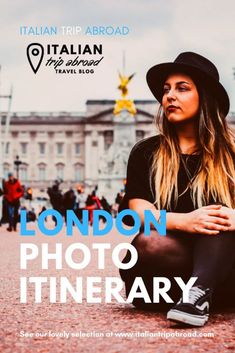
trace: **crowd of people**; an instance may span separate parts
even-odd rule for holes
[[[97,209],[103,209],[116,217],[118,210],[118,208],[124,195],[124,191],[118,192],[113,204],[110,204],[103,195],[100,199],[97,195],[98,186],[97,185],[91,193],[86,194],[83,188],[79,185],[75,190],[71,187],[68,191],[64,192],[60,189],[60,181],[55,181],[53,185],[48,188],[47,192],[49,199],[50,207],[59,212],[64,218],[66,223],[66,210],[73,210],[79,219],[82,219],[82,210],[88,210],[89,216],[89,222],[91,226],[93,222],[93,211]],[[25,197],[25,189],[17,178],[12,173],[8,173],[8,180],[4,180],[3,183],[2,189],[0,189],[0,194],[3,198],[1,204],[2,210],[0,210],[1,217],[0,218],[0,225],[3,223],[8,223],[7,231],[11,232],[13,231],[17,231],[17,224],[20,220],[19,214],[21,209],[27,209],[27,221],[35,221],[41,212],[47,209],[44,204],[37,215],[33,207],[20,206],[20,198]],[[56,224],[56,218],[53,218],[53,219]]]
[[[98,187],[96,186],[92,192],[88,194],[85,193],[82,187],[78,187],[76,191],[71,188],[64,193],[60,190],[58,181],[52,187],[48,188],[48,193],[51,205],[53,209],[54,209],[64,216],[66,223],[66,210],[74,210],[78,218],[81,219],[83,210],[88,210],[89,214],[89,222],[92,226],[93,220],[93,211],[97,209],[103,209],[111,214],[116,218],[118,208],[124,195],[124,192],[117,193],[114,204],[110,204],[103,195],[100,199],[97,195],[97,191]],[[53,220],[56,222],[56,219]]]

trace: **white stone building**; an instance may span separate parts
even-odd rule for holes
[[[45,190],[57,179],[61,179],[65,182],[60,186],[65,190],[71,186],[74,187],[78,184],[83,185],[88,193],[98,184],[98,194],[107,196],[108,200],[113,201],[114,195],[124,187],[127,162],[130,150],[137,141],[157,133],[153,123],[153,117],[157,110],[156,100],[138,100],[134,102],[138,112],[134,117],[125,111],[114,117],[113,110],[115,101],[109,100],[88,100],[87,109],[85,113],[79,114],[63,112],[59,113],[16,113],[11,115],[10,130],[7,138],[6,148],[3,157],[3,173],[5,178],[9,171],[15,170],[14,162],[17,155],[22,163],[19,168],[19,176],[22,183],[33,188],[35,196],[39,190]],[[233,115],[229,118],[231,123],[235,125],[235,119]],[[3,125],[5,117],[3,113]]]

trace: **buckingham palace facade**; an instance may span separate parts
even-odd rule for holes
[[[123,110],[118,116],[113,114],[115,100],[88,100],[86,104],[86,111],[82,113],[69,113],[65,112],[55,113],[15,113],[11,115],[9,132],[6,138],[5,150],[2,159],[3,177],[7,177],[8,172],[15,171],[15,160],[18,155],[21,163],[19,167],[19,177],[23,185],[32,187],[34,192],[45,190],[56,180],[63,180],[61,186],[64,190],[70,187],[75,187],[79,184],[89,191],[98,185],[98,194],[106,196],[111,201],[116,193],[124,187],[128,157],[132,146],[139,140],[156,134],[156,128],[152,122],[157,110],[156,100],[138,100],[134,101],[137,112],[134,116]],[[235,126],[235,116],[231,115],[229,119],[230,123]],[[2,119],[4,125],[5,114]]]

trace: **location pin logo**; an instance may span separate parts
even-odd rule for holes
[[[30,65],[34,73],[36,74],[40,66],[43,59],[44,53],[44,49],[42,45],[38,43],[31,43],[27,48],[27,57]]]

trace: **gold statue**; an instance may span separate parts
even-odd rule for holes
[[[121,92],[122,97],[124,98],[128,95],[128,91],[127,86],[128,84],[131,80],[135,74],[133,74],[128,77],[124,76],[119,73],[119,77],[121,82],[119,86],[118,87],[118,88]]]
[[[116,100],[116,103],[114,109],[114,114],[117,115],[123,110],[127,110],[131,115],[135,115],[136,113],[136,109],[133,100],[126,99],[126,98],[128,94],[128,90],[127,86],[135,74],[133,74],[128,77],[119,73],[120,83],[118,87],[118,88],[121,92],[122,99]]]

